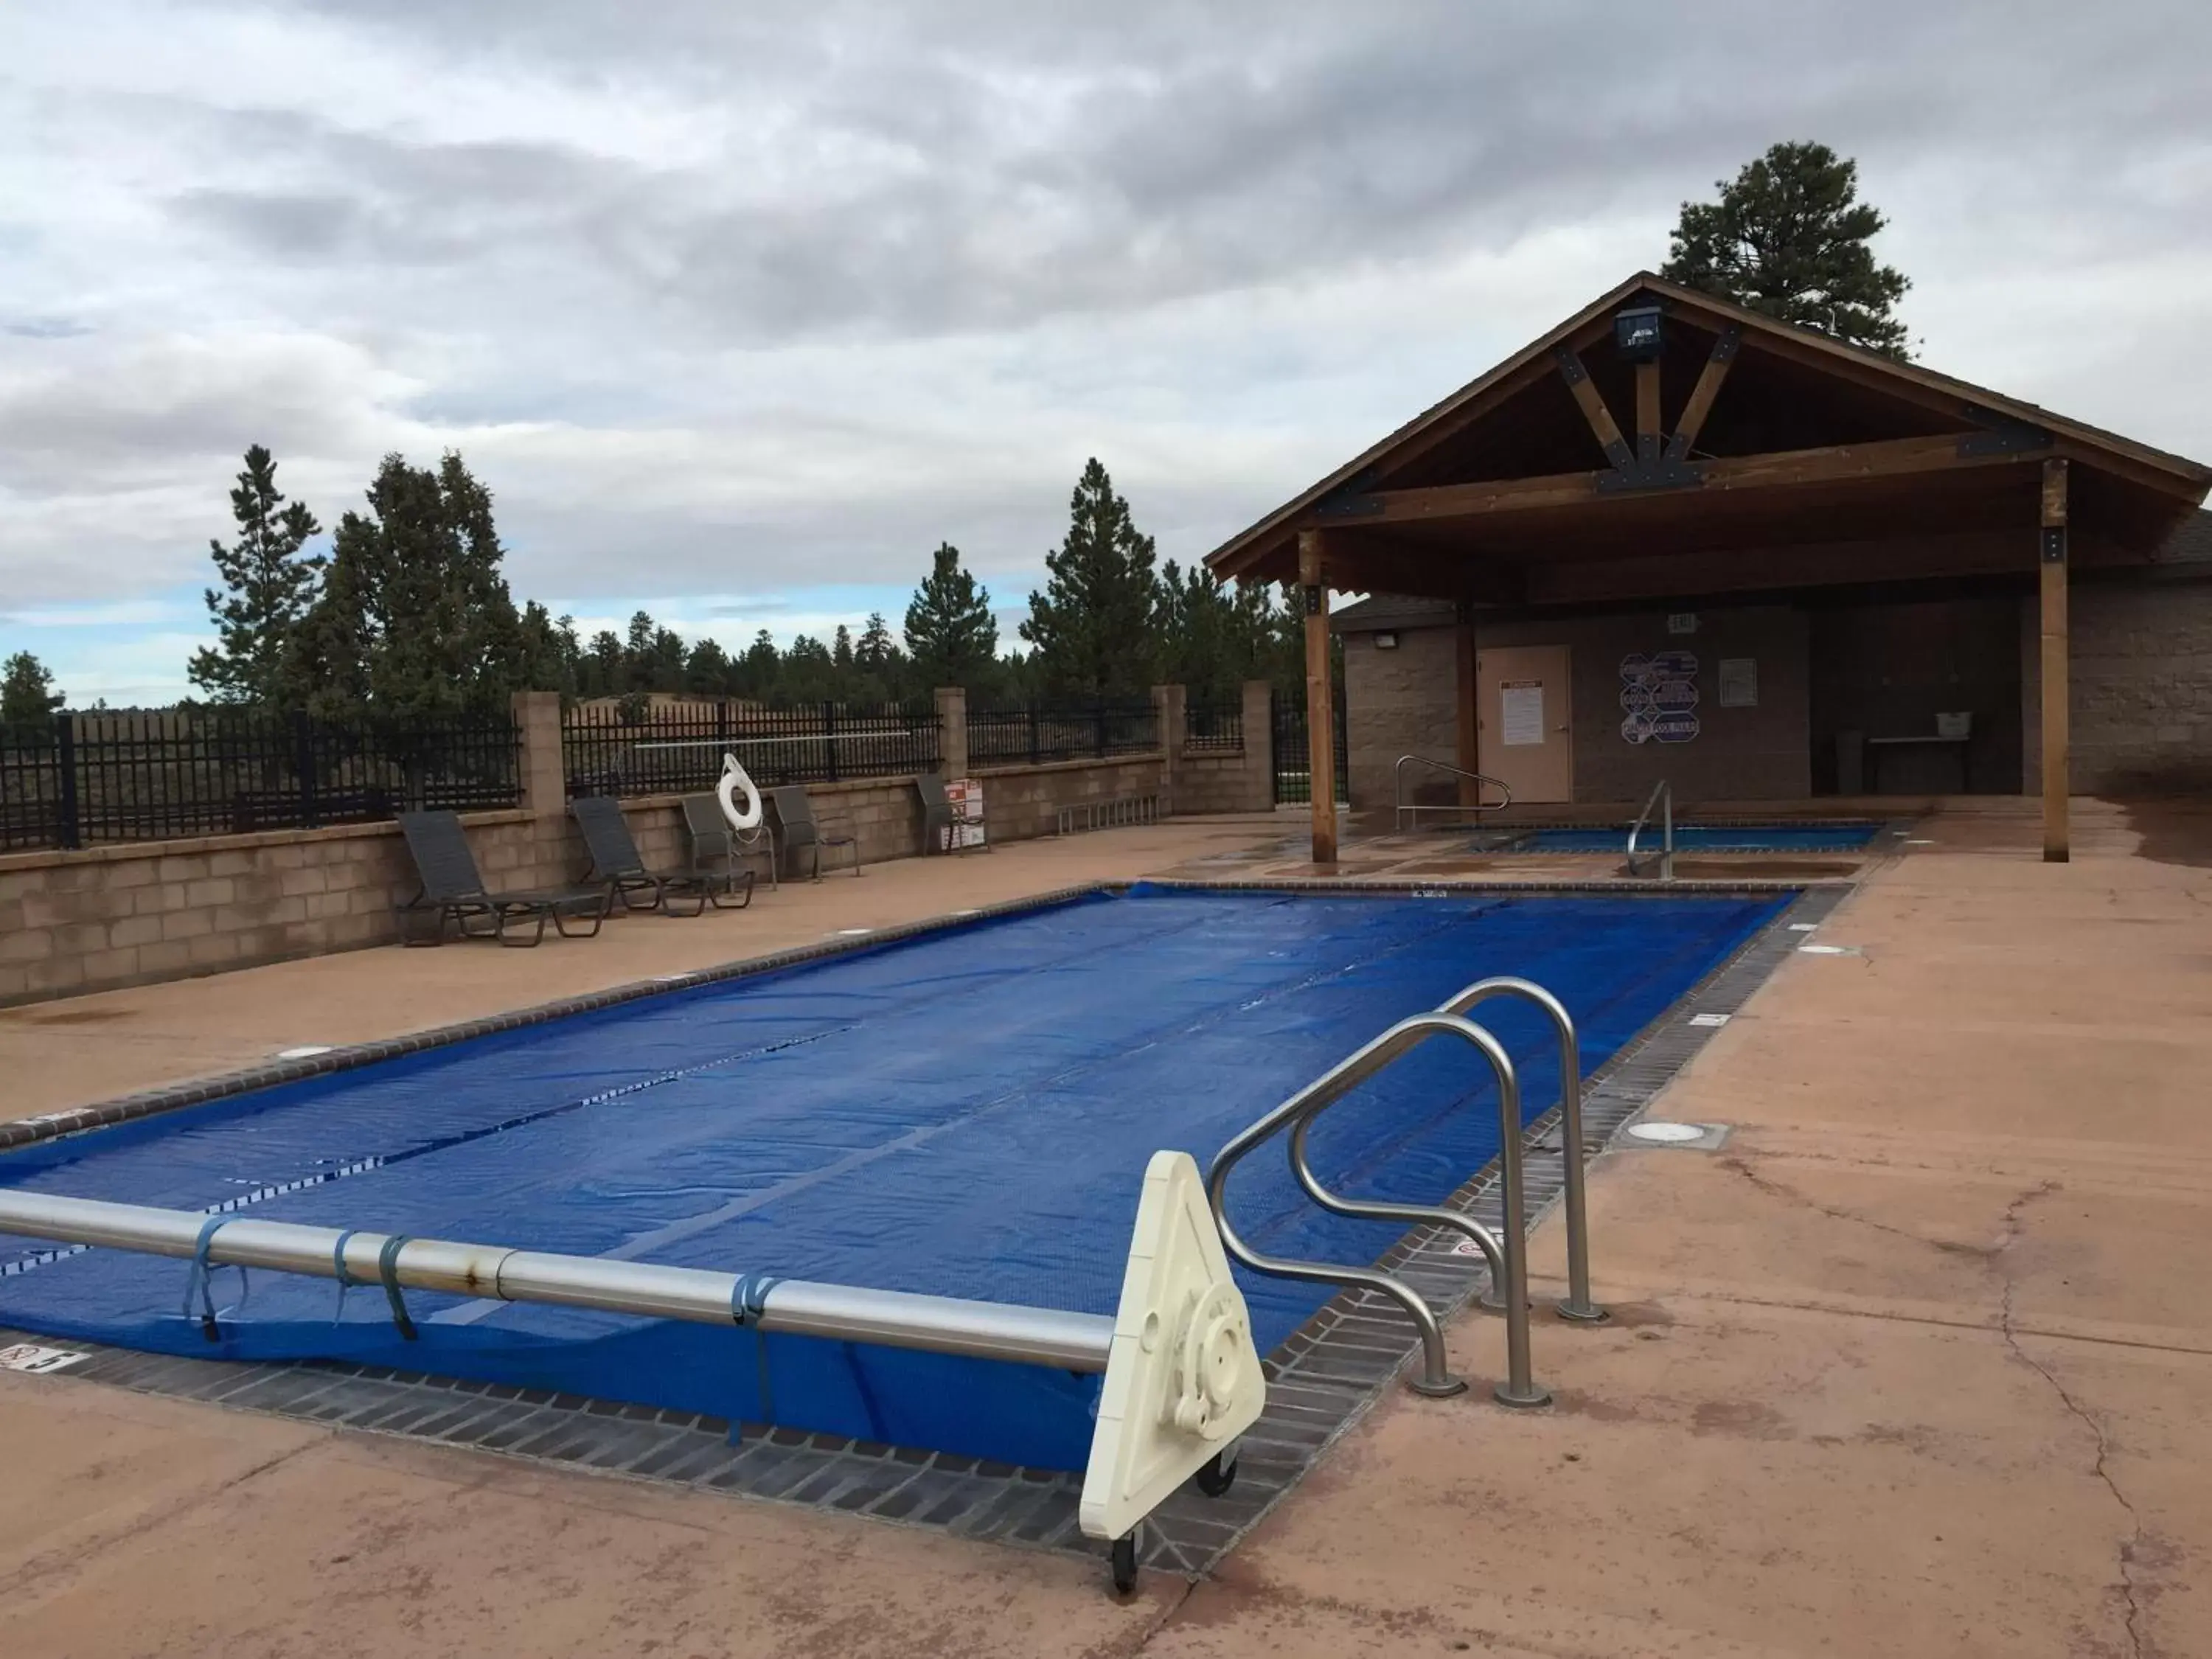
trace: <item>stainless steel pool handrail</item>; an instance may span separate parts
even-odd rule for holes
[[[1545,988],[1516,975],[1490,976],[1468,986],[1440,1005],[1440,1012],[1464,1016],[1483,1001],[1499,996],[1515,996],[1534,1003],[1549,1017],[1558,1037],[1560,1066],[1563,1168],[1563,1204],[1566,1235],[1569,1291],[1555,1310],[1559,1317],[1584,1323],[1605,1321],[1607,1311],[1591,1299],[1584,1166],[1585,1144],[1582,1108],[1578,1036],[1571,1018],[1563,1003]],[[1525,1218],[1506,1214],[1509,1230],[1525,1226]]]
[[[1502,780],[1423,756],[1410,753],[1402,755],[1394,765],[1394,830],[1405,830],[1409,815],[1416,817],[1422,811],[1450,812],[1477,815],[1501,811],[1511,805],[1511,787]],[[1407,800],[1403,768],[1411,762],[1478,783],[1477,801],[1473,806],[1462,804],[1422,804]],[[1495,786],[1504,797],[1495,804],[1483,805],[1480,799],[1481,785]]]
[[[392,1252],[390,1277],[403,1288],[726,1325],[1033,1364],[1091,1375],[1106,1370],[1115,1322],[1109,1316],[723,1272],[405,1237]],[[340,1261],[352,1283],[376,1285],[388,1235],[0,1189],[0,1232],[240,1267],[337,1278]]]
[[[1663,848],[1658,856],[1660,879],[1673,880],[1674,846],[1672,790],[1669,781],[1663,778],[1656,783],[1629,833],[1626,847],[1626,866],[1629,875],[1639,875],[1638,846],[1640,833],[1648,826],[1655,806],[1664,806]]]
[[[1287,1127],[1296,1134],[1306,1121],[1412,1048],[1437,1035],[1455,1035],[1488,1059],[1499,1086],[1501,1188],[1507,1216],[1523,1212],[1519,1089],[1510,1057],[1488,1030],[1456,1013],[1428,1011],[1401,1020],[1233,1137],[1214,1158],[1206,1175],[1207,1197],[1224,1247],[1231,1258],[1261,1274],[1363,1287],[1396,1301],[1415,1322],[1423,1348],[1423,1373],[1409,1385],[1425,1395],[1442,1396],[1462,1392],[1467,1384],[1450,1374],[1438,1320],[1422,1295],[1404,1281],[1377,1269],[1269,1256],[1254,1249],[1238,1236],[1225,1214],[1225,1187],[1230,1172],[1251,1151]],[[1517,1407],[1548,1404],[1550,1393],[1533,1382],[1529,1345],[1525,1236],[1509,1225],[1497,1243],[1503,1271],[1502,1297],[1507,1328],[1508,1378],[1493,1390],[1500,1402]],[[1340,1213],[1433,1221],[1482,1237],[1486,1231],[1454,1212],[1410,1206],[1337,1207],[1347,1200],[1330,1202],[1302,1178],[1307,1194]],[[1293,1152],[1294,1171],[1303,1160]]]

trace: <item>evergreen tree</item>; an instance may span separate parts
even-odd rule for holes
[[[28,729],[44,728],[65,707],[66,696],[53,688],[52,673],[37,656],[27,651],[18,651],[9,657],[0,678],[0,725]]]
[[[997,653],[998,633],[988,592],[961,564],[958,550],[947,542],[934,551],[931,574],[918,586],[905,614],[903,632],[915,678],[925,688],[976,686],[988,675]]]
[[[691,647],[684,662],[682,689],[692,696],[718,698],[730,694],[732,663],[723,647],[711,637],[705,637]]]
[[[579,696],[582,653],[572,617],[565,615],[555,620],[544,605],[533,600],[527,603],[520,620],[520,689],[557,691],[566,701]]]
[[[837,689],[834,663],[830,648],[820,641],[805,635],[799,635],[781,658],[775,691],[776,700],[789,702],[814,702],[833,699]]]
[[[738,663],[733,678],[738,696],[752,700],[763,702],[774,699],[781,672],[781,658],[768,629],[761,629]]]
[[[836,627],[831,649],[832,663],[842,681],[850,681],[855,665],[854,647],[848,627],[842,623]]]
[[[500,568],[504,555],[494,526],[490,493],[470,474],[459,454],[448,452],[435,471],[411,467],[397,453],[386,457],[368,493],[368,514],[347,512],[337,526],[321,597],[308,613],[295,660],[317,711],[339,714],[365,706],[382,713],[415,714],[499,708],[521,682],[525,668],[522,626]]]
[[[219,645],[198,650],[188,665],[189,678],[221,702],[270,704],[283,697],[294,638],[316,596],[324,560],[303,555],[304,545],[321,528],[304,502],[288,502],[276,484],[276,462],[265,447],[257,444],[247,449],[230,499],[239,532],[231,547],[210,541],[210,552],[225,591],[206,590],[204,598],[219,635]]]
[[[623,639],[610,629],[602,629],[594,635],[582,664],[580,679],[582,696],[601,697],[619,695],[625,688],[625,656]]]
[[[1684,203],[1662,276],[1720,295],[1755,311],[1903,361],[1910,356],[1906,328],[1893,310],[1911,284],[1901,272],[1876,262],[1869,241],[1887,222],[1873,205],[1858,202],[1856,164],[1817,143],[1783,143],[1743,167],[1733,182],[1718,181],[1719,200],[1710,204]]]
[[[1094,458],[1089,460],[1072,497],[1070,530],[1060,549],[1047,555],[1048,578],[1045,590],[1030,595],[1030,617],[1021,625],[1021,636],[1036,647],[1039,671],[1053,689],[1093,699],[1135,697],[1152,684],[1157,615],[1152,539],[1136,532],[1127,501],[1114,493],[1106,469]]]

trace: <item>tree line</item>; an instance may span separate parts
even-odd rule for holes
[[[884,703],[923,697],[938,686],[961,686],[981,702],[1133,700],[1163,680],[1183,683],[1200,698],[1229,697],[1244,678],[1295,678],[1298,641],[1288,603],[1270,589],[1231,589],[1200,567],[1160,562],[1101,463],[1090,460],[1071,497],[1069,527],[1018,631],[1026,649],[1003,651],[990,596],[950,543],[937,548],[896,631],[880,612],[822,640],[802,635],[781,648],[765,629],[736,653],[709,636],[688,639],[640,609],[623,630],[580,635],[571,617],[511,596],[489,491],[453,452],[433,471],[388,454],[368,491],[366,509],[343,515],[325,555],[307,550],[322,528],[310,508],[283,495],[270,452],[255,445],[230,491],[234,538],[210,544],[220,585],[204,595],[218,638],[191,658],[189,678],[214,702],[302,708],[327,718],[357,712],[423,714],[500,708],[514,690],[551,690],[570,699],[644,700],[655,693],[774,702]]]

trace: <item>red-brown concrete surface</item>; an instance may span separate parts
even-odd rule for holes
[[[1723,1150],[1613,1152],[1591,1184],[1597,1289],[1620,1316],[1599,1328],[1536,1328],[1537,1371],[1559,1395],[1548,1413],[1393,1395],[1205,1583],[1153,1580],[1126,1607],[1103,1597],[1096,1566],[919,1532],[126,1395],[62,1376],[0,1378],[10,1500],[0,1517],[0,1601],[9,1655],[1131,1654],[1281,1658],[1310,1654],[2166,1656],[2212,1655],[2212,1304],[2198,1290],[2212,1212],[2212,813],[2081,806],[2076,860],[2044,866],[2032,803],[1954,803],[1899,861],[1881,865],[1815,937],[1856,953],[1793,957],[1658,1103],[1662,1115],[1734,1126]],[[1458,1364],[1494,1375],[1499,1328],[1477,1316],[1451,1329]],[[352,995],[392,989],[420,957],[362,957]],[[68,1026],[9,1054],[15,1076],[65,1062]],[[1556,1224],[1538,1233],[1539,1269],[1558,1271]]]

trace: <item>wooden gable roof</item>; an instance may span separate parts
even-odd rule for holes
[[[2152,560],[2212,485],[2212,469],[1967,382],[1841,343],[1647,273],[1637,274],[1227,542],[1206,559],[1218,574],[1249,580],[1291,580],[1300,531],[1325,529],[1333,545],[1329,585],[1460,597],[1532,598],[1523,579],[1532,568],[1589,562],[1583,597],[1596,594],[1595,564],[1640,565],[1629,586],[1660,592],[1674,579],[1650,562],[1727,550],[1835,549],[1826,562],[1850,575],[1911,574],[1910,556],[1869,561],[1862,550],[1888,538],[1970,538],[2018,529],[2023,570],[2032,566],[2036,461],[2054,457],[2073,464],[2077,541],[2091,562]],[[1639,391],[1654,392],[1665,430],[1693,434],[1669,487],[1642,487],[1622,470],[1607,433],[1632,449]],[[1668,352],[1644,383],[1613,346],[1613,317],[1629,306],[1657,304],[1664,312]]]

